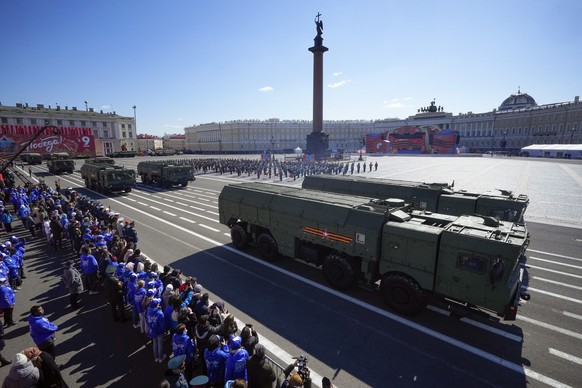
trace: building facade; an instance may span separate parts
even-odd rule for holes
[[[138,153],[143,154],[147,152],[152,152],[158,149],[164,148],[163,139],[157,136],[142,134],[137,135]]]
[[[305,150],[307,135],[312,132],[312,122],[307,120],[280,120],[276,118],[265,120],[241,120],[202,124],[185,128],[185,149],[194,152],[233,153],[259,153],[266,150],[291,153],[298,147]],[[361,120],[345,120],[341,121],[323,121],[323,131],[329,134],[329,144],[331,149],[350,150],[356,150],[362,148],[362,140],[365,135],[374,129],[374,122]]]
[[[94,139],[94,154],[99,155],[105,155],[111,152],[120,151],[124,148],[128,150],[137,150],[137,143],[135,117],[126,117],[111,113],[97,112],[92,108],[86,107],[83,111],[73,107],[50,106],[46,107],[41,103],[34,106],[19,103],[14,106],[6,106],[0,105],[0,123],[4,136],[9,128],[29,127],[34,128],[50,125],[62,128],[85,130],[90,129]]]
[[[185,152],[185,135],[171,134],[173,135],[165,135],[163,138],[163,148],[166,150],[172,150],[176,152]]]
[[[364,138],[366,134],[388,132],[404,126],[435,126],[442,130],[449,129],[460,132],[459,147],[471,152],[503,151],[510,153],[519,153],[520,149],[531,144],[551,144],[582,143],[582,104],[577,96],[571,101],[538,105],[532,97],[518,90],[502,102],[498,109],[483,113],[461,113],[454,115],[434,106],[419,109],[419,113],[404,119],[324,121],[324,130],[329,136],[330,149],[356,151],[362,148]],[[237,153],[256,153],[268,150],[279,152],[289,152],[298,147],[305,150],[307,136],[312,130],[312,122],[307,120],[280,120],[275,118],[266,120],[241,120],[202,124],[185,128],[185,149],[194,152]]]

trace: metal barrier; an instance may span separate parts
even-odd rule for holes
[[[275,383],[275,388],[280,388],[285,378],[284,372],[285,368],[279,364],[274,360],[267,355],[265,355],[265,360],[266,358],[267,363],[271,365],[277,377],[277,379]]]

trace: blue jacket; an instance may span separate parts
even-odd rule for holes
[[[146,313],[146,320],[148,327],[148,338],[154,338],[159,335],[163,335],[166,331],[165,326],[164,315],[160,308],[157,307],[153,308],[148,306]]]
[[[8,270],[8,275],[9,279],[15,279],[19,277],[19,270],[18,259],[13,255],[11,256],[7,256],[4,258],[4,262]]]
[[[2,309],[14,306],[15,302],[15,295],[13,290],[10,286],[6,285],[2,285],[1,287],[0,285],[0,308]]]
[[[209,384],[214,384],[225,381],[224,377],[225,375],[225,366],[228,354],[219,348],[211,351],[207,348],[204,352],[204,357],[207,369],[207,373],[209,380]]]
[[[92,274],[98,271],[98,265],[96,260],[94,256],[90,254],[88,255],[82,254],[80,257],[81,271],[82,269],[83,274]]]
[[[144,312],[144,310],[142,304],[144,297],[145,299],[146,293],[146,289],[142,287],[143,288],[136,289],[134,293],[133,305],[137,312],[140,313]]]
[[[193,339],[188,336],[187,332],[180,334],[174,334],[172,337],[172,349],[174,356],[181,355],[186,355],[186,362],[190,362],[193,360],[195,351],[195,344]]]
[[[51,323],[48,319],[43,316],[36,316],[30,315],[28,318],[31,336],[35,344],[39,345],[45,342],[51,338],[58,329],[58,326]]]
[[[244,379],[246,382],[248,379],[247,374],[246,363],[249,357],[248,352],[244,348],[240,348],[240,349],[233,353],[231,352],[228,357],[226,361],[225,381],[229,380]]]

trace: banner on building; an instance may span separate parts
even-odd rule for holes
[[[58,127],[57,131],[53,132],[51,128],[47,129],[26,148],[25,152],[36,152],[42,155],[58,152],[67,152],[72,157],[95,157],[95,140],[91,128],[65,127]],[[39,126],[0,125],[0,156],[6,156],[14,154],[21,150],[24,145],[43,127]]]

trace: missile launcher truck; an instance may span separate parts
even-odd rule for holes
[[[135,171],[122,166],[105,164],[99,164],[85,163],[81,168],[81,175],[85,182],[86,187],[101,193],[118,192],[125,191],[123,192],[129,193],[136,186]]]
[[[529,236],[524,225],[500,221],[492,217],[470,215],[456,216],[433,213],[428,211],[412,211],[399,199],[377,199],[336,194],[291,187],[257,183],[224,186],[219,196],[219,221],[229,227],[233,246],[241,250],[253,246],[265,260],[274,260],[280,256],[303,260],[322,268],[326,280],[335,288],[347,289],[356,284],[379,290],[387,304],[398,313],[411,315],[420,312],[428,301],[438,300],[464,308],[475,308],[492,312],[509,320],[515,319],[520,298],[528,299],[521,282]]]
[[[455,190],[452,186],[445,183],[424,183],[408,181],[348,176],[312,175],[304,177],[302,187],[307,189],[377,198],[401,198],[417,209],[453,215],[476,214],[495,217],[500,220],[523,223],[523,217],[529,202],[527,195],[521,194],[517,196],[506,190],[499,190],[495,192],[478,193]]]
[[[46,161],[49,172],[56,175],[64,172],[73,173],[75,168],[75,164],[74,160],[66,159],[51,159]]]
[[[137,172],[144,184],[156,184],[160,186],[180,185],[185,188],[189,183],[195,180],[194,173],[194,168],[191,166],[180,166],[165,162],[139,162],[137,166]]]

